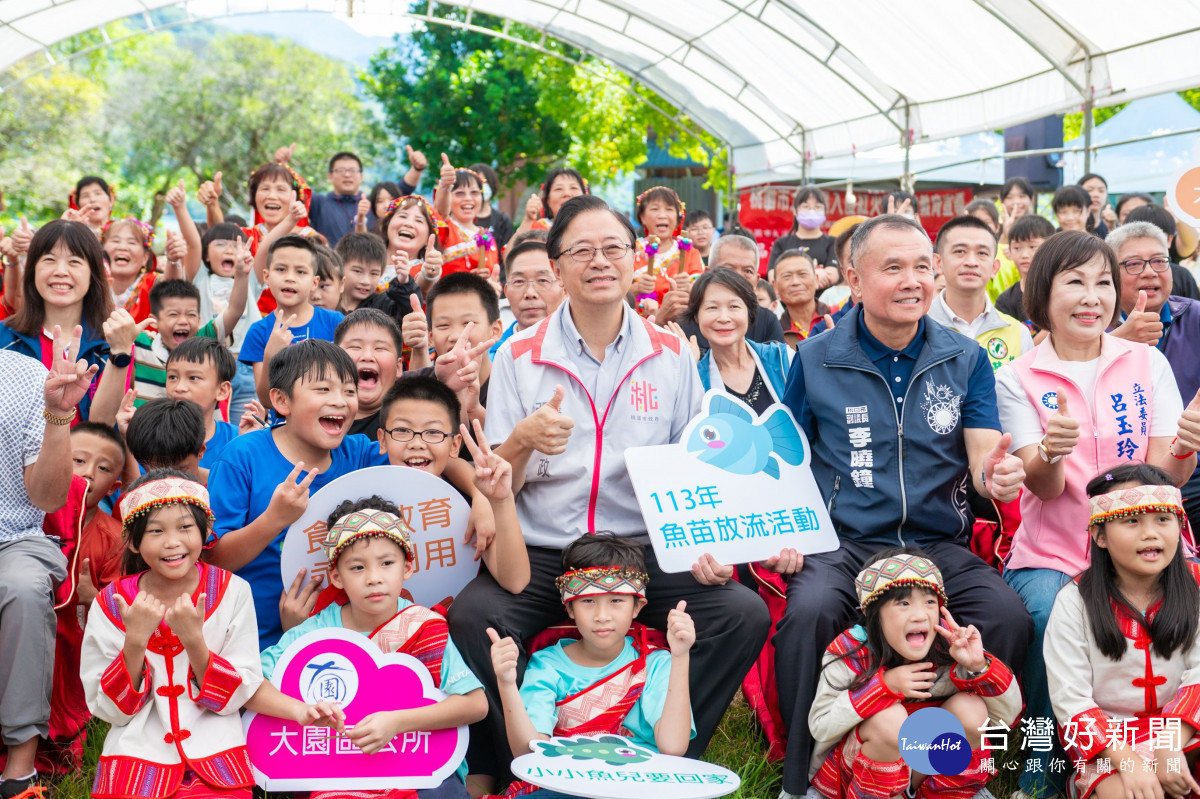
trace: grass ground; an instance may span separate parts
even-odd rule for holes
[[[741,786],[732,799],[777,799],[782,787],[782,763],[768,763],[765,756],[766,745],[753,714],[739,692],[716,732],[704,759],[721,765],[739,774]],[[81,771],[63,777],[49,786],[53,799],[88,799],[96,764],[106,728],[102,722],[92,720],[85,752],[85,762]],[[996,764],[999,771],[988,787],[998,799],[1007,799],[1016,788],[1016,780],[1022,759],[1019,752],[1011,748],[1007,752],[997,753]]]

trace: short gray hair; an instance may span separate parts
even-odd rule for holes
[[[1128,222],[1118,227],[1108,234],[1105,240],[1116,254],[1128,242],[1134,239],[1143,238],[1153,239],[1162,246],[1164,251],[1169,251],[1169,247],[1166,234],[1161,228],[1149,222],[1141,221]]]
[[[759,255],[758,246],[753,240],[745,236],[735,234],[721,235],[713,243],[708,262],[712,266],[721,266],[719,253],[723,252],[727,247],[731,247],[754,253],[756,260]]]
[[[869,238],[876,229],[900,230],[911,229],[919,232],[928,240],[928,232],[914,220],[898,214],[885,214],[867,220],[858,225],[850,240],[850,266],[858,267],[858,256],[866,249]]]

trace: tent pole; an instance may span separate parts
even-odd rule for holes
[[[1084,165],[1083,170],[1085,174],[1091,172],[1091,147],[1093,128],[1094,91],[1092,85],[1092,63],[1090,53],[1085,61],[1086,95],[1083,110],[1084,156]]]
[[[809,162],[807,136],[807,130],[802,130],[802,166],[801,181],[802,185],[807,185],[809,181]]]
[[[905,123],[903,135],[903,172],[900,183],[900,188],[905,191],[912,191],[912,181],[909,173],[910,167],[910,150],[912,137],[911,133],[910,112],[910,105],[906,100],[905,105]]]

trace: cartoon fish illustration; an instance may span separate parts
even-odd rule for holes
[[[561,739],[535,742],[543,754],[550,757],[559,756],[570,757],[577,760],[597,760],[616,766],[646,762],[652,758],[653,753],[646,749],[634,745],[625,738],[613,735],[602,735],[595,738],[581,736],[567,740]]]
[[[780,477],[779,459],[793,465],[802,464],[804,456],[804,444],[789,414],[782,408],[778,408],[764,419],[757,419],[747,407],[725,396],[712,395],[708,407],[709,413],[694,429],[687,443],[688,452],[696,453],[699,460],[731,473],[750,475],[762,472],[776,479]]]

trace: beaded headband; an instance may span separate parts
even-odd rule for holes
[[[375,509],[364,509],[352,512],[340,518],[328,531],[322,545],[325,551],[330,565],[335,565],[342,552],[352,544],[361,539],[372,537],[385,537],[397,544],[404,552],[407,559],[411,562],[415,560],[415,550],[411,541],[412,530],[401,518],[389,512]]]
[[[465,172],[473,176],[480,181],[481,186],[487,186],[490,184],[483,175],[469,168],[464,167],[460,167],[455,170],[457,172]]]
[[[1160,485],[1142,485],[1126,487],[1089,498],[1089,527],[1115,520],[1147,513],[1171,513],[1179,518],[1182,532],[1185,538],[1189,527],[1180,491],[1176,486]]]
[[[446,223],[439,217],[434,208],[423,195],[413,194],[393,199],[390,203],[385,212],[384,217],[391,215],[407,205],[422,205],[429,219],[433,221],[434,227],[439,229],[445,227]]]
[[[564,606],[579,597],[607,594],[623,594],[645,598],[645,594],[648,577],[647,573],[624,567],[611,566],[609,567],[594,567],[571,570],[556,578],[555,584],[560,592]]]
[[[679,236],[682,231],[686,217],[686,203],[674,190],[664,186],[654,186],[644,191],[637,196],[635,203],[637,211],[637,215],[640,215],[642,209],[644,198],[652,192],[660,189],[671,193],[675,198],[679,206],[679,219],[676,227],[671,236]]]
[[[877,600],[889,589],[899,586],[922,587],[935,592],[943,605],[947,602],[942,575],[937,566],[931,561],[923,557],[909,554],[899,554],[877,560],[862,570],[856,579],[855,583],[861,610],[866,611],[867,607]]]
[[[123,529],[127,531],[132,520],[157,508],[174,504],[189,504],[201,508],[206,513],[210,524],[215,520],[209,504],[209,495],[205,487],[193,480],[175,477],[167,477],[144,483],[126,494],[119,503]]]

